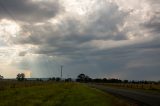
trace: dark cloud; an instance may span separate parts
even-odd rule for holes
[[[160,21],[159,23],[160,17],[160,12],[156,12],[155,14],[157,15],[152,17],[154,18],[151,18],[151,20],[149,22],[145,23],[145,27],[146,27],[151,30],[152,33],[159,34],[160,32],[159,28],[160,30]]]
[[[51,2],[35,2],[31,0],[23,0],[25,1],[19,0],[1,0],[0,3],[0,9],[1,7],[0,11],[1,17],[0,15],[1,20],[2,18],[6,18],[19,21],[26,21],[27,23],[38,22],[45,21],[50,18],[54,17],[60,10],[60,6],[57,0],[56,2],[55,0]]]
[[[119,10],[119,8],[116,4],[112,3],[105,3],[101,6],[103,7],[94,13],[92,14],[91,15],[90,20],[91,20],[88,27],[84,30],[88,33],[98,39],[106,39],[119,40],[123,40],[127,39],[126,36],[125,32],[121,32],[118,30],[118,26],[122,26],[124,22],[126,17],[128,16],[128,12],[124,12]]]
[[[56,1],[50,2],[34,2],[30,0],[25,1],[15,0],[10,1],[8,0],[4,1],[0,1],[17,17],[17,20],[23,21],[29,24],[21,25],[22,30],[19,35],[10,39],[13,45],[21,45],[19,46],[29,45],[36,46],[32,50],[24,51],[18,54],[25,59],[20,63],[18,63],[18,67],[21,69],[33,70],[34,76],[38,76],[52,77],[54,72],[56,77],[59,75],[59,71],[57,67],[63,64],[64,66],[64,77],[76,77],[78,73],[83,73],[87,74],[92,77],[118,77],[124,79],[139,79],[158,80],[159,73],[158,70],[160,67],[159,63],[160,59],[159,55],[160,51],[160,46],[159,39],[160,41],[159,32],[160,25],[159,22],[159,12],[155,11],[159,7],[155,6],[159,1],[153,2],[147,2],[151,4],[149,5],[154,5],[151,16],[150,15],[151,19],[143,22],[139,22],[139,19],[142,19],[141,14],[135,13],[140,11],[133,8],[132,12],[129,10],[125,11],[116,4],[117,3],[111,2],[101,1],[101,3],[97,2],[98,8],[95,6],[91,12],[83,16],[76,15],[65,11],[63,11],[63,14],[59,12],[62,8],[60,4]],[[57,23],[43,22],[43,21],[54,17]],[[9,17],[4,11],[0,10],[1,18]],[[34,59],[26,58],[28,54],[36,55]],[[42,22],[44,23],[40,25],[30,24],[30,22],[36,23],[38,22]],[[61,17],[55,17],[57,14]],[[56,63],[57,61],[61,61],[58,64]]]
[[[51,73],[52,68],[53,72],[57,75],[59,75],[59,71],[56,71],[59,69],[54,69],[58,67],[62,64],[64,64],[64,77],[73,76],[71,77],[76,77],[79,73],[83,73],[87,74],[92,77],[114,77],[133,80],[133,79],[138,80],[157,80],[157,79],[159,75],[158,71],[160,64],[159,65],[160,57],[159,59],[160,48],[158,40],[154,40],[149,42],[135,45],[125,46],[118,48],[113,48],[105,50],[93,50],[90,48],[86,49],[82,48],[75,48],[78,46],[72,46],[72,49],[69,47],[64,48],[64,47],[56,49],[47,46],[39,49],[36,53],[41,54],[43,58],[38,58],[37,62],[38,62],[36,66],[33,67],[37,69],[34,73],[39,72],[45,76],[51,77],[52,75],[47,73]],[[64,57],[69,59],[69,61],[63,60],[67,63],[60,62],[57,64],[53,63],[58,60],[51,59],[47,56],[53,56]],[[42,67],[43,65],[44,69],[40,71],[38,71],[38,67]],[[48,58],[51,62],[47,62]],[[43,56],[43,55],[49,55],[44,57]],[[46,68],[47,65],[47,70]]]
[[[90,54],[87,52],[92,52],[92,48],[88,46],[83,46],[84,43],[91,42],[94,40],[125,40],[127,39],[126,34],[125,32],[120,32],[118,29],[118,25],[124,24],[123,23],[124,19],[127,15],[127,13],[125,12],[119,11],[118,6],[112,3],[110,3],[106,5],[102,4],[102,8],[98,9],[98,10],[91,14],[90,14],[88,19],[85,19],[86,23],[84,24],[79,20],[74,17],[68,17],[62,20],[58,25],[54,25],[50,23],[47,23],[43,25],[37,26],[28,25],[30,26],[24,26],[28,29],[32,31],[30,36],[24,37],[26,36],[20,36],[14,39],[14,42],[18,44],[32,44],[37,45],[40,47],[34,52],[40,54],[53,55],[57,54],[58,55],[77,55]],[[107,12],[104,10],[108,9]],[[111,16],[110,12],[111,13],[113,14]]]
[[[160,18],[160,9],[159,4],[160,6],[160,1],[156,0],[147,0],[149,1],[151,6],[153,10],[152,11],[151,19],[145,23],[144,24],[145,27],[149,29],[150,29],[151,32],[155,34],[160,34],[160,29],[159,31],[160,27],[160,20],[159,22]]]

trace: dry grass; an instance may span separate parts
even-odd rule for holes
[[[133,89],[138,90],[143,90],[156,92],[160,92],[160,84],[139,84],[125,83],[101,83],[102,85],[114,87],[121,88]]]

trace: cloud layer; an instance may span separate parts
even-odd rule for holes
[[[59,66],[64,64],[64,77],[76,77],[77,74],[81,73],[85,73],[92,77],[115,77],[124,79],[155,80],[159,80],[160,73],[159,72],[160,65],[159,64],[160,58],[158,54],[160,53],[160,42],[159,44],[160,34],[159,30],[160,26],[160,16],[159,9],[160,2],[147,0],[127,0],[129,1],[121,0],[93,0],[95,1],[87,0],[86,1],[80,0],[59,0],[61,1],[51,0],[44,1],[38,0],[29,0],[25,1],[15,0],[1,0],[0,19],[0,45],[1,43],[0,52],[0,56],[8,65],[16,68],[17,72],[27,70],[32,71],[33,77],[44,77],[59,76]],[[11,29],[8,25],[12,25],[13,29],[17,29],[16,33],[13,37],[13,33],[9,33]],[[2,73],[8,73],[3,71]]]

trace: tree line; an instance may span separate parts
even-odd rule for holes
[[[160,81],[148,81],[144,80],[142,81],[128,80],[124,80],[113,78],[108,78],[110,79],[104,78],[92,78],[87,75],[86,75],[82,73],[83,74],[79,74],[76,79],[69,78],[61,79],[60,77],[56,77],[48,78],[47,82],[48,81],[54,81],[58,82],[61,81],[70,82],[77,81],[75,82],[90,83],[125,83],[140,84],[154,84],[152,83],[156,84],[160,84]],[[25,78],[25,74],[23,73],[18,73],[16,77],[17,80],[20,81],[26,81],[27,79]],[[44,81],[40,78],[37,78],[36,81]],[[4,77],[0,75],[0,79],[2,80],[3,78]]]
[[[88,76],[84,74],[79,74],[77,77],[76,81],[78,82],[89,83],[87,82],[100,83],[125,83],[140,84],[154,84],[152,83],[157,84],[159,83],[160,85],[160,81],[156,81],[158,82],[154,81],[148,81],[144,80],[140,81],[130,80],[122,80],[114,78],[108,78],[110,79],[104,78],[97,78],[93,79]]]

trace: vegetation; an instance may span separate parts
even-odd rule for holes
[[[132,89],[137,90],[142,90],[154,92],[160,92],[160,84],[156,83],[158,84],[155,83],[151,84],[145,84],[141,83],[143,84],[139,83],[136,84],[132,83],[98,83],[98,84],[107,86],[111,87],[122,88]]]
[[[24,81],[25,79],[25,74],[24,73],[21,73],[17,74],[17,80],[20,81]]]
[[[96,79],[91,78],[88,76],[84,74],[79,74],[77,77],[76,81],[79,82],[88,82],[103,83],[125,83],[140,84],[160,84],[160,81],[155,82],[157,81],[140,81],[130,80],[132,81],[126,80],[122,80],[114,78],[108,78],[110,79],[104,78],[94,78]]]
[[[160,92],[160,81],[136,81],[132,80],[132,81],[127,80],[123,80],[112,78],[109,79],[105,78],[99,78],[93,79],[88,76],[84,74],[79,74],[77,77],[76,81],[78,82],[89,83],[103,84],[104,85],[113,87],[124,88],[136,89],[147,90],[153,91]]]
[[[88,76],[84,74],[79,74],[77,77],[76,81],[79,82],[90,82],[91,80],[92,79]]]
[[[5,89],[0,91],[0,106],[38,106],[36,105],[41,106],[123,106],[128,105],[127,103],[122,100],[120,100],[108,94],[104,93],[100,91],[89,87],[83,84],[75,83],[54,82],[29,82],[31,81],[23,82],[19,82],[15,81],[13,82],[9,82],[9,84],[13,83],[15,84],[15,88],[8,88],[8,90]],[[2,83],[8,83],[8,81],[4,82]],[[20,85],[22,86],[20,87],[16,87]]]
[[[84,83],[91,83],[102,84],[106,86],[121,88],[143,89],[153,90],[156,91],[160,91],[160,86],[159,82],[139,81],[131,81],[125,80],[123,81],[119,79],[105,79],[107,78],[101,79],[93,79],[88,76],[84,74],[82,74],[78,75],[76,81],[81,82],[83,83],[79,83],[73,82],[72,78],[68,78],[64,80],[62,80],[59,78],[49,78],[48,80],[44,81],[42,79],[38,79],[34,81],[29,81],[26,80],[24,75],[22,74],[18,74],[17,76],[17,80],[9,80],[3,79],[5,80],[0,80],[0,106],[23,106],[21,105],[28,106],[76,106],[125,106],[129,105],[128,101],[119,99],[109,94],[103,92],[99,90],[92,88],[91,88]]]
[[[0,75],[0,80],[4,79],[2,78],[4,77]]]

